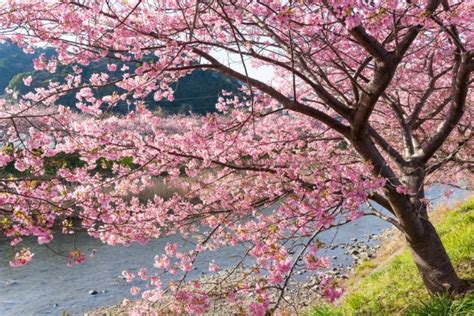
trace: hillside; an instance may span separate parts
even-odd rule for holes
[[[9,42],[5,42],[0,44],[0,74],[1,72],[0,81],[0,94],[2,94],[5,89],[9,84],[12,78],[17,74],[25,72],[29,72],[33,70],[32,59],[37,57],[40,53],[45,52],[48,57],[54,52],[51,50],[39,50],[34,54],[32,55],[24,53],[22,49],[15,45]]]
[[[155,102],[150,95],[145,101],[149,109],[153,110],[159,107],[166,113],[170,114],[179,113],[188,113],[203,114],[215,111],[215,104],[219,95],[224,90],[237,93],[242,83],[214,71],[206,70],[198,70],[180,79],[174,86],[175,100],[171,102],[167,101]],[[44,50],[39,49],[34,55],[24,53],[20,48],[8,42],[0,45],[0,70],[3,74],[0,78],[0,91],[4,91],[8,87],[21,93],[25,93],[38,87],[47,86],[49,81],[53,80],[61,82],[66,75],[72,73],[72,66],[59,66],[54,74],[43,71],[38,72],[33,70],[32,60],[44,52],[47,56],[51,56],[55,53],[50,49]],[[110,74],[111,78],[116,78],[122,74],[118,70],[114,75],[107,71],[107,64],[113,61],[105,59],[83,67],[83,77],[88,79],[92,73],[102,72]],[[74,92],[59,99],[61,103],[75,109],[75,101]],[[133,109],[123,103],[114,108],[114,112],[124,114]],[[22,79],[30,75],[34,78],[30,87],[25,86]],[[112,93],[107,89],[101,89],[99,96]],[[136,66],[132,63],[126,63],[132,69]],[[124,64],[118,64],[119,68]]]

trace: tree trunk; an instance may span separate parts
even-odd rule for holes
[[[426,166],[422,164],[417,164],[402,168],[402,175],[401,179],[394,173],[369,137],[350,140],[356,150],[363,158],[374,166],[373,175],[382,176],[389,180],[384,188],[384,193],[390,205],[391,211],[398,221],[406,237],[414,261],[419,271],[425,286],[429,293],[435,295],[440,294],[452,296],[467,292],[470,288],[469,282],[459,279],[441,241],[435,229],[429,221],[426,205],[422,200],[424,196],[424,183]],[[413,195],[399,193],[396,188],[402,185],[406,187],[416,194]]]
[[[453,296],[466,292],[469,288],[469,282],[459,279],[456,273],[441,241],[433,225],[426,219],[420,217],[424,231],[422,235],[417,237],[407,236],[408,243],[415,263],[420,273],[426,288],[430,294],[439,295],[439,294]]]

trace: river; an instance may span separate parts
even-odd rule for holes
[[[180,238],[176,236],[154,240],[143,246],[135,244],[129,247],[105,245],[83,233],[78,233],[75,241],[79,248],[87,253],[97,252],[94,257],[90,257],[82,264],[71,267],[66,266],[65,258],[54,254],[48,247],[37,245],[34,239],[25,242],[35,254],[32,264],[19,268],[10,268],[8,262],[11,257],[12,249],[4,239],[0,239],[0,316],[16,315],[60,315],[67,312],[73,315],[78,315],[102,306],[114,305],[125,297],[132,298],[128,291],[133,284],[125,282],[121,276],[121,271],[128,270],[136,272],[140,267],[148,267],[153,272],[151,265],[156,254],[162,253],[167,242],[181,242]],[[352,238],[356,238],[360,241],[374,242],[368,235],[380,233],[391,225],[374,216],[367,216],[343,226],[324,232],[319,239],[329,244],[346,242]],[[243,249],[239,246],[219,250],[209,255],[200,255],[195,268],[191,273],[190,278],[206,274],[210,259],[214,259],[223,268],[229,267],[239,261]],[[344,254],[344,249],[338,247],[331,250],[329,246],[319,254],[338,258],[332,262],[333,265],[348,266],[353,258]],[[74,241],[72,236],[57,234],[50,245],[53,249],[66,252],[70,249]],[[428,190],[427,194],[434,207],[447,201],[441,196],[445,187],[435,186]],[[455,190],[448,204],[464,199],[470,193],[462,190]],[[88,293],[92,290],[98,291],[95,296]]]

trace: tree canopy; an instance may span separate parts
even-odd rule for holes
[[[243,307],[249,313],[261,315],[284,304],[284,294],[297,265],[303,262],[310,271],[327,268],[328,260],[318,256],[318,236],[320,232],[371,213],[388,220],[404,233],[428,292],[456,294],[467,290],[466,282],[459,279],[429,218],[424,186],[437,181],[455,185],[460,178],[472,179],[472,74],[474,66],[472,3],[468,1],[247,1],[233,0],[117,1],[97,0],[75,1],[11,1],[1,6],[0,23],[4,36],[32,53],[35,46],[47,43],[58,51],[52,59],[42,55],[34,60],[35,70],[53,73],[62,65],[72,66],[74,72],[17,97],[14,105],[2,101],[2,119],[5,147],[0,156],[0,166],[14,165],[19,174],[2,177],[2,232],[19,248],[23,236],[36,236],[41,244],[50,242],[57,222],[65,232],[81,229],[109,244],[146,243],[149,239],[179,233],[195,246],[190,251],[169,243],[165,252],[154,257],[155,272],[140,270],[139,277],[147,283],[140,302],[129,306],[134,312],[156,312],[157,305],[179,312],[205,313],[214,298],[225,295],[233,305],[243,306],[243,298],[250,292],[254,298]],[[241,94],[223,92],[216,105],[220,113],[200,117],[186,116],[161,117],[146,109],[146,99],[173,101],[179,79],[203,69],[215,71],[242,82]],[[251,258],[250,272],[263,277],[256,282],[244,282],[217,294],[187,276],[204,251],[240,244],[247,250],[238,267]],[[156,195],[144,200],[134,196],[153,185],[158,178],[177,192],[169,199]],[[322,276],[320,287],[323,296],[333,301],[342,294],[331,280]],[[106,57],[117,61],[106,65],[109,72],[98,71],[84,77],[81,69]],[[81,164],[58,163],[53,173],[47,173],[48,162],[64,154],[78,155]],[[132,105],[135,110],[123,117],[109,116],[106,112],[122,102]],[[33,254],[25,247],[17,252],[10,265],[19,266],[31,261]],[[250,70],[270,66],[274,74],[270,81],[252,77]],[[62,105],[61,97],[74,92],[79,114]],[[239,56],[242,72],[218,57],[223,53]],[[81,263],[86,257],[77,248],[70,255],[70,264]],[[374,201],[390,214],[383,215],[370,205],[368,214],[361,206]],[[160,280],[162,273],[177,275],[174,283],[162,284]],[[136,62],[137,67],[119,70],[119,63]],[[81,219],[81,227],[75,227],[68,219],[74,215]],[[136,274],[124,271],[124,276],[131,281]],[[23,84],[30,85],[33,78],[26,77]],[[97,167],[110,170],[105,174],[97,171]],[[209,269],[214,272],[220,270],[214,263]]]

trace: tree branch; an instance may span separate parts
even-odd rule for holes
[[[469,78],[471,73],[474,69],[474,64],[472,60],[473,53],[462,53],[460,56],[460,62],[458,63],[452,83],[452,93],[451,106],[448,111],[446,118],[439,126],[437,129],[438,132],[431,137],[422,147],[421,154],[417,158],[417,162],[424,163],[429,160],[438,149],[442,146],[444,142],[463,116],[465,109],[466,99],[469,88]]]
[[[376,38],[367,33],[363,27],[359,25],[349,31],[349,32],[366,51],[374,58],[380,61],[387,61],[389,57],[389,52],[384,48],[382,44],[378,42]]]
[[[197,48],[193,48],[193,52],[209,61],[211,63],[209,67],[217,70],[225,74],[245,82],[246,81],[252,86],[269,95],[279,102],[280,102],[282,106],[289,110],[310,116],[310,117],[314,118],[343,135],[347,137],[350,132],[349,127],[345,125],[336,119],[321,111],[301,103],[296,100],[292,100],[284,95],[280,92],[272,87],[260,81],[253,78],[249,78],[242,74],[224,65],[209,54]]]

